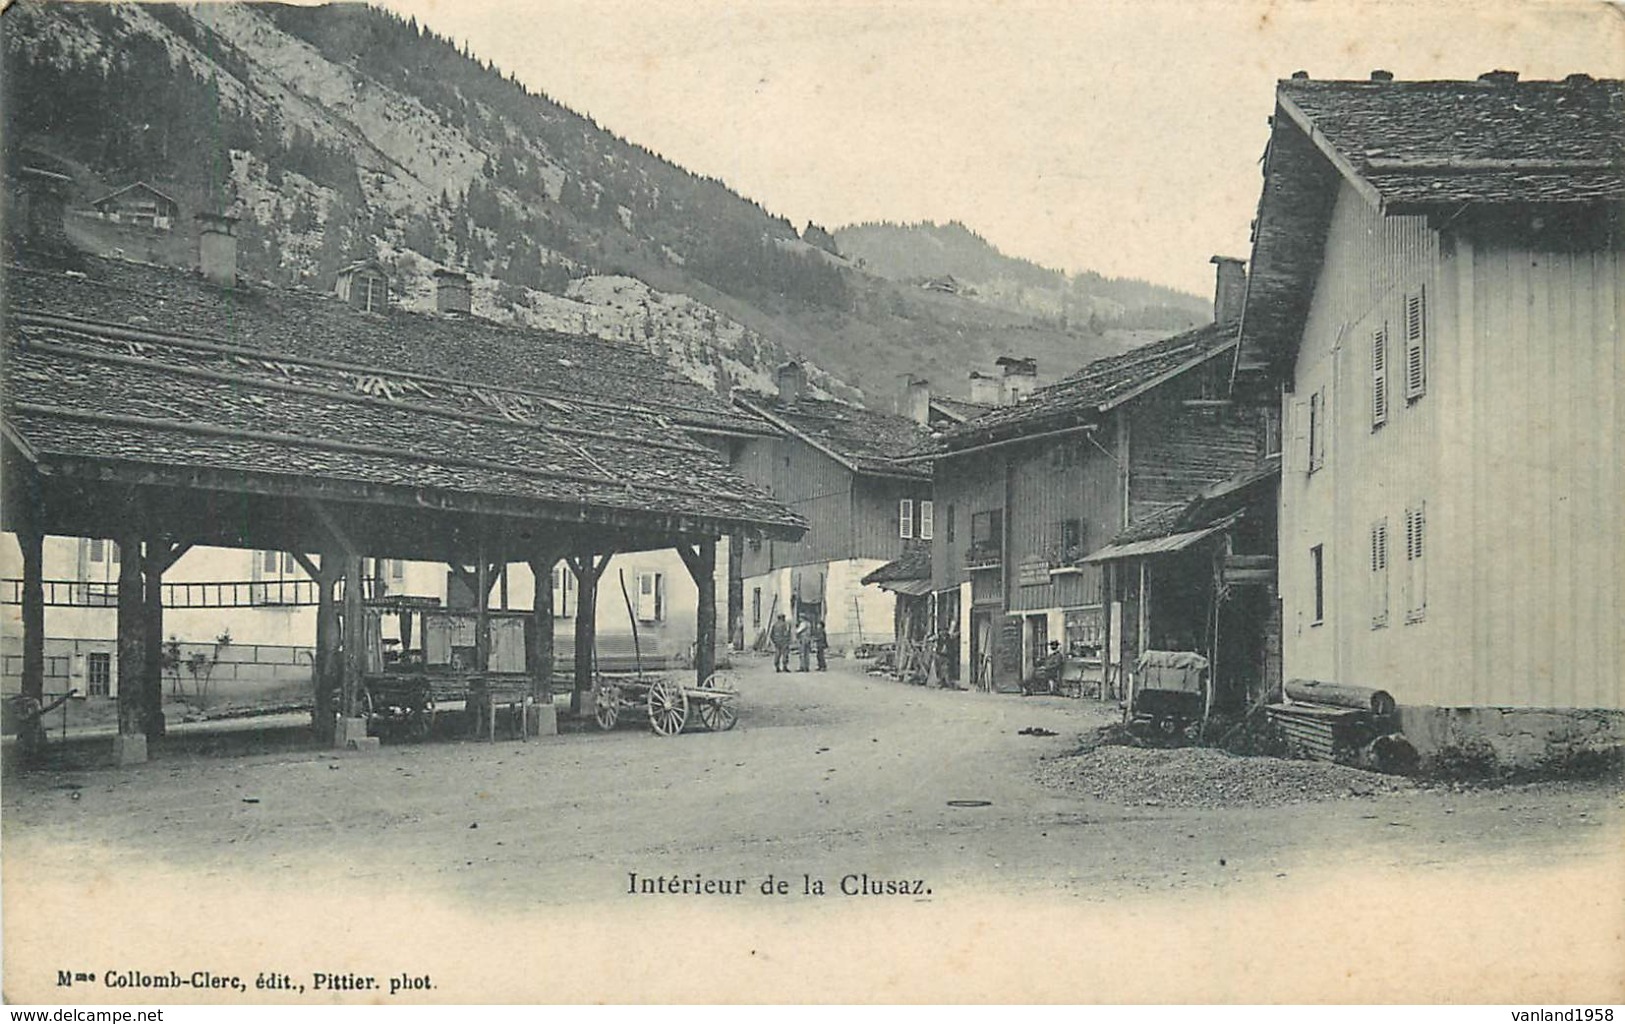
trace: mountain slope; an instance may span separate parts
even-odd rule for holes
[[[44,149],[75,168],[79,210],[103,192],[141,178],[176,196],[183,215],[226,207],[241,216],[241,260],[246,273],[279,283],[329,287],[336,267],[365,254],[388,263],[408,306],[432,303],[431,271],[446,265],[473,275],[477,313],[579,331],[654,350],[707,384],[769,386],[773,367],[792,355],[810,363],[813,384],[828,394],[882,405],[907,373],[933,375],[944,392],[960,391],[966,372],[1008,352],[1031,355],[1057,375],[1138,340],[1132,332],[936,293],[865,270],[838,255],[828,234],[810,224],[804,232],[712,179],[690,173],[521,84],[411,21],[359,5],[23,3],[4,14],[8,167],[21,144]],[[185,240],[139,234],[81,215],[70,218],[73,235],[87,245],[159,262],[189,261]]]
[[[833,235],[840,251],[872,273],[894,281],[952,286],[989,304],[1042,316],[1088,320],[1114,327],[1180,330],[1205,322],[1211,313],[1207,299],[1139,280],[1106,278],[1093,272],[1071,275],[1005,254],[960,222],[924,224],[867,223],[839,228]]]

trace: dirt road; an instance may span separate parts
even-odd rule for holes
[[[1625,921],[1625,805],[1618,787],[1566,785],[1458,793],[1416,790],[1278,806],[1187,809],[1115,804],[1039,782],[1041,760],[1069,754],[1081,734],[1116,712],[1085,701],[929,691],[847,672],[777,675],[750,661],[737,675],[746,710],[736,731],[659,739],[637,724],[537,741],[389,746],[373,756],[324,752],[221,758],[160,758],[140,768],[12,778],[3,792],[7,981],[41,985],[65,943],[93,962],[120,965],[153,950],[139,921],[166,936],[156,968],[178,954],[249,964],[319,952],[370,972],[439,970],[437,988],[398,998],[729,999],[773,994],[788,999],[897,998],[1356,998],[1467,991],[1488,1002],[1561,983],[1551,998],[1625,997],[1621,928]],[[72,925],[92,905],[124,924],[90,931]],[[258,922],[266,929],[249,947],[221,936]],[[696,979],[697,949],[724,957]],[[839,970],[807,970],[835,955]]]

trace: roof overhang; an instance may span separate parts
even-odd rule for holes
[[[914,580],[893,580],[876,583],[880,588],[900,595],[920,597],[932,594],[932,584],[930,579],[916,579]]]
[[[1088,555],[1082,560],[1086,563],[1098,563],[1179,553],[1209,537],[1228,529],[1238,517],[1230,516],[1218,523],[1198,530],[1177,533],[1157,538],[1107,546]]]

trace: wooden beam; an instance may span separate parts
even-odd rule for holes
[[[39,708],[44,708],[44,678],[45,668],[44,645],[43,544],[44,535],[37,529],[32,516],[25,512],[19,516],[17,539],[22,551],[23,573],[23,589],[21,597],[21,623],[23,647],[21,693]],[[39,718],[20,724],[19,749],[27,756],[39,750],[43,744],[44,735],[43,720]]]
[[[575,628],[574,675],[570,709],[573,716],[581,714],[582,694],[592,688],[595,664],[597,584],[613,553],[607,552],[596,558],[591,554],[571,556],[568,561],[578,581],[578,601]]]
[[[306,553],[296,550],[288,552],[312,580],[320,580],[320,568]]]
[[[533,576],[533,602],[532,613],[526,621],[526,669],[531,681],[532,696],[540,703],[552,703],[552,678],[555,655],[555,632],[552,575],[560,556],[556,551],[548,551],[527,560]]]
[[[715,575],[717,541],[708,539],[701,542],[693,557],[683,553],[683,559],[688,566],[698,589],[698,599],[696,623],[695,672],[697,683],[703,683],[715,672],[717,611]]]
[[[314,703],[312,725],[317,744],[331,745],[335,737],[335,682],[338,676],[339,625],[334,590],[342,557],[334,543],[323,551],[317,576],[318,603],[316,627],[316,653],[313,666]]]
[[[117,539],[120,551],[120,565],[117,589],[118,707],[118,733],[125,736],[146,735],[143,677],[146,670],[145,654],[147,635],[141,552],[142,539],[138,528],[131,524],[123,529]]]
[[[161,537],[151,537],[144,544],[139,557],[144,581],[144,623],[146,632],[145,659],[142,684],[146,736],[151,743],[165,736],[167,725],[163,711],[164,614],[162,584],[164,573],[193,546],[190,542],[172,544]]]
[[[366,664],[366,632],[364,599],[361,575],[361,556],[347,551],[344,560],[345,583],[344,589],[342,709],[344,717],[353,718],[359,715],[361,686]]]
[[[312,498],[307,500],[307,504],[313,511],[317,519],[346,557],[358,558],[361,553],[331,512],[322,502]]]

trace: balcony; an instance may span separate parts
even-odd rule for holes
[[[974,543],[966,550],[964,565],[967,570],[983,570],[996,569],[1002,567],[1002,544],[990,542]]]

